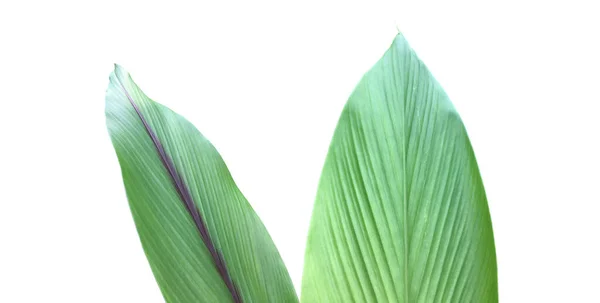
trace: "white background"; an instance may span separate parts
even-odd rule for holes
[[[500,297],[502,302],[600,302],[600,192],[600,118],[597,110],[600,99],[600,12],[593,1],[499,1],[494,4],[484,1],[269,1],[253,0],[152,4],[147,1],[2,1],[0,9],[0,302],[163,302],[140,245],[126,201],[118,164],[104,125],[104,94],[114,62],[125,66],[148,95],[187,117],[214,143],[226,161],[239,186],[264,221],[288,267],[295,285],[300,286],[305,239],[319,175],[330,139],[343,104],[361,77],[383,54],[399,28],[450,95],[468,128],[484,179],[493,219],[498,256]]]

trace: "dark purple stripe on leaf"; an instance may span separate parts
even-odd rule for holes
[[[160,157],[162,163],[168,172],[178,193],[188,212],[192,217],[197,229],[213,260],[219,273],[231,294],[235,303],[241,303],[242,299],[226,268],[225,262],[220,252],[217,251],[211,239],[207,228],[202,216],[197,208],[185,183],[177,171],[175,166],[170,158],[167,154],[162,144],[152,129],[136,104],[119,78],[115,75],[117,80],[144,126],[147,133],[150,137]]]

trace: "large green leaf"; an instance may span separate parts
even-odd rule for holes
[[[128,200],[142,244],[156,279],[167,302],[297,302],[295,291],[283,262],[269,235],[258,217],[236,186],[225,164],[216,150],[187,120],[165,107],[149,99],[137,86],[123,69],[117,66],[110,77],[110,82],[106,95],[106,113],[108,130],[120,163]]]
[[[364,76],[347,102],[337,126],[321,177],[311,223],[306,253],[301,298],[303,302],[468,302],[485,303],[498,301],[496,260],[491,221],[483,186],[471,145],[461,119],[445,93],[407,43],[402,35],[398,35],[392,45],[376,65]]]

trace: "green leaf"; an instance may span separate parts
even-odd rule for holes
[[[297,302],[298,300],[289,275],[275,246],[260,220],[235,184],[224,162],[216,150],[190,122],[167,108],[149,99],[136,85],[126,71],[117,65],[110,77],[110,83],[106,95],[106,107],[107,127],[119,160],[128,200],[143,247],[155,277],[167,302]]]
[[[392,45],[375,66],[364,76],[347,102],[337,126],[322,173],[309,231],[301,296],[302,302],[494,302],[498,301],[496,260],[491,221],[483,185],[471,145],[461,119],[445,93],[407,43],[402,35],[398,35]]]

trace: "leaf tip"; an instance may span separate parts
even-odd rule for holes
[[[116,63],[114,63],[114,68],[113,72],[116,77],[123,79],[120,77],[124,76],[127,76],[128,74],[128,72],[120,65]]]
[[[117,63],[114,63],[114,69],[115,73],[117,71],[124,70],[122,66]]]

